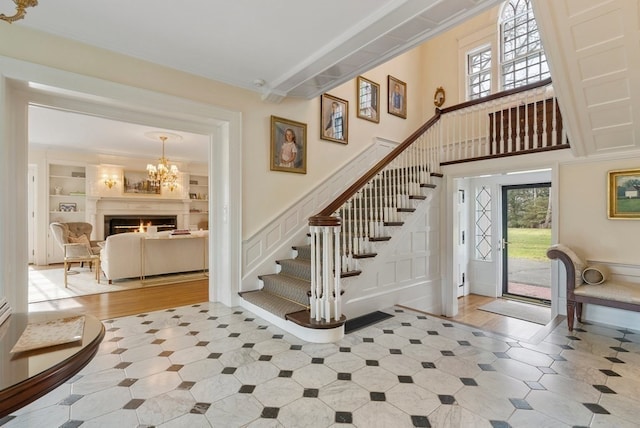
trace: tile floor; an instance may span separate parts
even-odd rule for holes
[[[588,324],[568,335],[564,322],[539,344],[529,344],[439,318],[397,308],[386,310],[395,316],[347,335],[339,344],[309,344],[272,326],[242,308],[229,308],[217,303],[207,303],[105,321],[107,332],[97,357],[73,379],[23,409],[0,420],[1,427],[242,427],[537,427],[637,427],[640,398],[640,332]]]

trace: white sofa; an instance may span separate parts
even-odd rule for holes
[[[173,236],[167,231],[154,234],[140,233],[125,233],[110,235],[106,240],[100,254],[102,271],[110,283],[114,280],[126,278],[139,278],[162,274],[197,271],[202,271],[208,268],[208,231],[198,231],[186,236]]]

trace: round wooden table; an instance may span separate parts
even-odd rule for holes
[[[79,315],[74,313],[60,311],[52,312],[17,313],[10,316],[0,327],[0,418],[1,418],[39,398],[62,384],[82,369],[94,357],[105,334],[104,326],[98,319],[90,315],[84,315],[85,320],[82,340],[67,344],[54,346],[18,353],[10,352],[29,323],[39,323]]]

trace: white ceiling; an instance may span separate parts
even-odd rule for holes
[[[43,0],[35,7],[27,9],[26,18],[13,24],[49,33],[261,93],[264,100],[278,103],[285,96],[311,99],[418,45],[428,39],[503,1],[501,0],[293,0],[191,0],[185,3],[172,0],[99,0],[89,1],[67,0]],[[134,145],[120,131],[112,130],[97,118],[80,118],[76,115],[65,116],[58,111],[38,111],[38,120],[31,121],[30,132],[34,142],[43,145],[70,144],[91,138],[98,146],[102,140],[113,150],[123,150]],[[39,129],[45,125],[58,125],[58,133]],[[77,129],[80,123],[91,122],[91,128]],[[123,141],[123,147],[114,147],[114,141]],[[11,10],[1,10],[6,14],[11,14]]]

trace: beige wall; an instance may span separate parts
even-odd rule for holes
[[[263,102],[259,94],[99,49],[89,47],[76,42],[55,38],[17,26],[2,25],[0,29],[0,55],[11,57],[76,73],[222,107],[242,113],[243,165],[243,239],[250,237],[269,221],[279,215],[293,202],[300,198],[320,181],[325,179],[355,156],[377,136],[401,142],[424,121],[419,90],[421,86],[420,53],[417,49],[365,74],[367,78],[381,84],[381,121],[377,124],[356,118],[355,101],[355,79],[329,92],[349,102],[349,145],[320,140],[319,114],[320,104],[319,98],[311,100],[286,99],[279,104]],[[308,150],[306,175],[269,171],[270,133],[270,115],[307,123]],[[388,73],[408,84],[408,116],[406,120],[387,114],[386,102]]]

